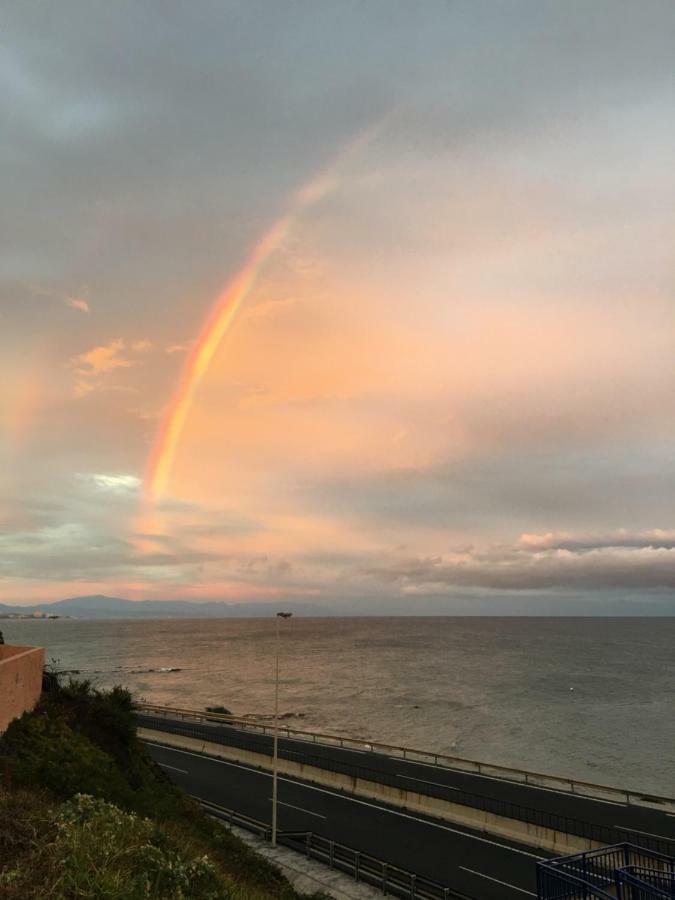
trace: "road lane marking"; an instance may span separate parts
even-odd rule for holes
[[[400,762],[432,768],[436,771],[442,770],[457,775],[483,779],[496,785],[503,784],[539,791],[553,793],[573,799],[623,807],[629,806],[626,802],[600,799],[595,797],[564,790],[541,786],[531,782],[519,781],[496,776],[492,776],[477,772],[470,772],[458,769],[452,769],[428,763],[423,763],[413,760],[391,757]]]
[[[189,774],[187,770],[182,769],[163,763],[160,762],[159,765],[163,768],[172,769],[170,770],[176,771],[183,774]]]
[[[431,785],[438,786],[447,790],[455,791],[459,791],[462,789],[441,783],[422,779],[414,778],[414,777],[397,774],[396,773],[395,777],[418,782]]]
[[[459,865],[459,869],[483,878],[497,883],[536,898],[536,894],[511,884],[468,868]]]
[[[660,835],[639,830],[622,825],[616,825],[616,823],[613,827],[626,832],[635,833],[656,838],[668,842],[673,842],[674,838],[672,837],[667,837]]]
[[[362,750],[300,739],[285,737],[281,740],[326,749],[334,749],[356,754],[381,756],[390,761],[432,768],[437,772],[442,771],[454,775],[478,778],[497,784],[507,784],[539,791],[553,793],[567,797],[590,802],[625,807],[628,803],[597,798],[564,790],[541,786],[536,784],[477,772],[471,772],[405,758],[390,756],[375,750]],[[426,782],[422,779],[411,779],[426,783],[433,784],[455,790],[464,790],[461,788],[455,788],[450,785],[434,782]],[[232,731],[242,733],[242,730],[231,727]],[[261,734],[258,736],[265,737],[271,740],[268,735]],[[396,777],[405,778],[409,776],[397,775]],[[392,774],[386,772],[380,774]]]
[[[281,806],[285,806],[302,812],[321,819],[325,819],[328,817],[285,802],[277,801],[277,804]],[[274,799],[270,797],[268,800],[271,801]]]
[[[336,799],[369,807],[396,816],[414,821],[427,826],[437,828],[473,840],[503,849],[509,852],[526,856],[539,860],[547,858],[542,856],[519,849],[432,821],[420,818],[358,799],[350,795],[325,789],[281,776],[279,780],[290,784],[294,784],[300,788],[314,791],[326,794]],[[162,749],[197,757],[203,761],[224,764],[256,774],[271,778],[273,774],[262,772],[253,768],[210,756],[167,746],[146,741],[150,745]]]
[[[256,774],[265,777],[272,778],[272,774],[257,769],[249,766],[239,764],[222,759],[194,752],[188,751],[162,744],[158,744],[148,741],[144,743],[162,750],[166,750],[196,757],[200,759],[232,766],[232,767],[242,769],[255,775]]]
[[[357,799],[351,795],[335,792],[286,778],[279,779],[305,789],[327,794],[337,799],[362,805],[425,825],[456,834],[469,839],[501,848],[513,853],[518,853],[539,860],[545,859],[545,857],[512,847],[447,826],[434,821],[423,819],[385,807]]]
[[[591,802],[622,806],[627,806],[625,802],[602,799],[572,792],[567,790],[541,786],[536,784],[478,772],[472,772],[461,769],[456,769],[438,764],[422,762],[404,757],[392,756],[375,749],[365,750],[291,737],[284,737],[279,739],[291,743],[303,744],[317,748],[341,750],[350,753],[382,757],[388,761],[404,763],[410,765],[416,765],[455,775],[481,778],[496,784],[508,784],[540,791],[544,791]],[[234,726],[228,726],[232,731],[247,734],[246,729],[238,729]],[[271,742],[271,736],[259,732],[259,736],[268,738]],[[439,785],[445,787],[450,785]],[[436,782],[427,782],[433,784]]]

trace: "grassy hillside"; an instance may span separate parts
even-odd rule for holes
[[[99,900],[208,900],[274,898],[297,900],[298,895],[278,871],[220,825],[204,815],[198,805],[176,788],[146,753],[136,734],[130,694],[119,688],[103,693],[84,681],[60,685],[55,679],[36,709],[12,723],[0,742],[0,899],[5,900],[92,898]]]

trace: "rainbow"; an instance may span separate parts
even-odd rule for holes
[[[330,165],[300,189],[291,200],[287,211],[266,231],[253,248],[244,263],[218,296],[187,358],[176,390],[162,422],[149,461],[144,484],[146,500],[157,500],[165,494],[170,477],[176,453],[195,395],[225,335],[243,304],[254,288],[267,261],[282,244],[292,226],[304,210],[318,202],[336,187],[338,169],[360,149],[369,143],[389,119],[388,114],[351,141]]]

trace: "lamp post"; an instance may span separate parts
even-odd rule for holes
[[[275,660],[275,686],[274,719],[273,758],[272,807],[272,819],[271,842],[272,847],[276,847],[277,839],[277,805],[278,783],[278,710],[279,688],[279,653],[280,619],[289,619],[293,614],[289,612],[276,612]]]

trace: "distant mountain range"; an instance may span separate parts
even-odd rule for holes
[[[563,594],[537,598],[536,605],[530,597],[518,597],[515,593],[506,598],[416,596],[413,604],[410,597],[392,595],[384,600],[348,600],[333,597],[327,605],[288,601],[231,603],[222,601],[148,600],[135,601],[102,595],[82,596],[42,604],[18,605],[0,604],[0,616],[40,612],[51,615],[68,616],[80,619],[245,618],[268,617],[281,610],[288,610],[297,615],[312,617],[395,616],[566,616],[641,616],[661,616],[672,617],[675,613],[675,597],[671,594],[654,598],[648,603],[641,599],[614,597],[610,603],[603,595],[582,597],[583,601]]]
[[[280,610],[286,610],[299,614],[313,616],[326,615],[326,609],[312,604],[274,603],[228,603],[221,601],[135,601],[102,595],[76,597],[37,605],[14,605],[0,604],[0,615],[13,614],[28,614],[40,612],[62,616],[93,619],[142,618],[210,618],[233,617],[260,617],[269,616]]]

